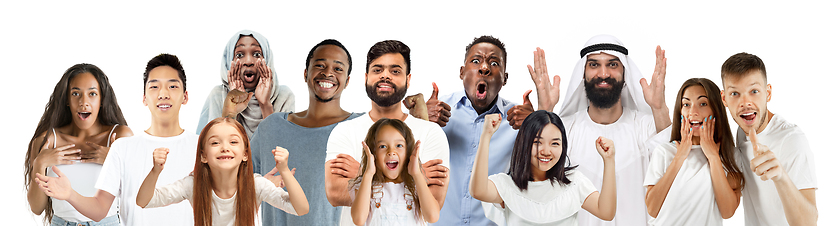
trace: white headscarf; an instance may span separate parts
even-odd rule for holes
[[[580,111],[585,111],[589,105],[584,86],[584,73],[588,54],[606,53],[618,57],[624,68],[624,76],[625,85],[622,89],[620,97],[620,102],[624,109],[629,109],[648,114],[652,114],[649,105],[645,102],[641,86],[639,80],[644,77],[634,62],[625,54],[609,48],[595,48],[591,51],[587,51],[581,58],[573,71],[565,99],[560,112],[560,117],[568,117]],[[611,44],[623,47],[623,43],[615,37],[610,35],[598,35],[589,39],[585,45],[584,48],[601,44]]]

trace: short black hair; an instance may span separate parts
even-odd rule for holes
[[[367,55],[366,70],[366,74],[369,68],[372,61],[386,54],[393,53],[398,53],[402,55],[406,64],[406,75],[410,74],[411,65],[410,56],[410,48],[402,42],[397,40],[386,40],[378,42],[371,47]]]
[[[186,92],[187,86],[186,82],[187,78],[186,77],[185,72],[181,64],[179,59],[174,55],[162,53],[149,60],[145,69],[143,76],[144,94],[145,92],[145,86],[148,81],[149,72],[155,68],[162,66],[167,66],[171,67],[177,71],[179,79],[181,80],[184,91]]]
[[[546,173],[546,177],[552,183],[557,182],[561,184],[569,184],[571,182],[566,175],[571,170],[578,166],[567,166],[569,163],[567,155],[568,143],[565,128],[559,116],[552,112],[543,110],[539,110],[527,116],[523,123],[515,140],[508,174],[509,174],[514,182],[520,190],[527,190],[528,182],[532,181],[531,162],[534,139],[541,134],[546,125],[551,124],[555,125],[561,132],[562,152],[557,163],[550,169]]]
[[[349,52],[343,44],[342,44],[338,41],[334,39],[326,39],[317,44],[313,47],[312,47],[307,56],[305,64],[307,70],[310,64],[310,60],[314,57],[314,51],[319,47],[325,45],[334,45],[339,47],[343,50],[344,50],[347,56],[348,62],[348,66],[347,75],[351,75],[350,74],[352,70],[352,58]]]
[[[507,54],[505,46],[500,40],[492,36],[484,35],[474,39],[472,43],[470,43],[466,48],[465,59],[465,61],[468,56],[467,55],[470,51],[473,46],[479,43],[489,43],[494,45],[500,49],[501,49],[502,53],[503,62],[506,68],[507,62]]]

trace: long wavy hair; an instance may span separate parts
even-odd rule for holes
[[[364,141],[368,147],[375,147],[376,143],[376,135],[378,131],[386,127],[391,127],[399,131],[401,136],[406,140],[406,150],[407,162],[404,164],[399,176],[403,179],[404,187],[409,191],[413,198],[415,217],[422,220],[421,208],[418,196],[417,196],[415,187],[416,183],[413,178],[408,172],[409,159],[413,154],[415,147],[415,141],[410,128],[401,120],[395,119],[382,118],[373,124],[370,128]],[[366,153],[363,153],[358,176],[352,180],[349,181],[349,187],[351,189],[360,185],[367,168],[367,165],[369,161],[377,162],[375,153],[373,153],[374,159],[369,159]],[[372,181],[372,186],[379,185],[385,181],[385,177],[379,168],[377,168]]]
[[[715,124],[714,141],[720,145],[719,154],[723,166],[727,174],[734,174],[739,181],[740,188],[743,188],[745,183],[743,175],[737,164],[734,154],[734,140],[730,128],[727,114],[720,94],[722,90],[712,81],[705,78],[692,78],[685,81],[679,90],[676,99],[672,125],[675,126],[681,125],[682,96],[684,95],[686,89],[692,86],[700,86],[704,89],[715,119]],[[680,128],[675,127],[672,130],[671,141],[682,141]]]
[[[77,64],[67,69],[56,85],[45,108],[44,112],[29,143],[28,150],[26,154],[24,166],[24,177],[26,189],[29,189],[33,172],[33,162],[40,152],[41,148],[52,134],[51,129],[66,126],[72,123],[72,119],[73,115],[70,111],[68,99],[70,82],[78,75],[84,73],[88,73],[92,74],[98,83],[100,94],[100,104],[98,116],[96,120],[100,125],[107,126],[112,126],[118,124],[123,125],[127,125],[118,103],[113,89],[105,73],[95,65],[82,63],[83,64]],[[47,199],[47,205],[44,211],[44,222],[50,222],[54,213],[51,199]],[[41,137],[45,138],[36,144],[36,140]]]
[[[546,172],[546,176],[552,184],[556,182],[565,185],[571,183],[567,176],[570,170],[574,169],[578,166],[570,166],[570,161],[568,161],[567,149],[568,145],[565,128],[560,118],[554,113],[543,110],[539,110],[526,117],[516,137],[512,153],[508,175],[510,175],[516,186],[522,191],[527,190],[528,182],[533,181],[533,174],[531,165],[532,151],[534,141],[537,136],[540,136],[545,126],[550,124],[555,126],[560,130],[561,134],[562,152],[557,163]]]
[[[244,127],[233,119],[229,118],[216,118],[208,123],[202,130],[199,136],[199,142],[197,146],[196,157],[194,172],[193,202],[194,222],[196,226],[209,226],[213,225],[212,212],[212,193],[214,189],[214,179],[211,174],[211,170],[207,163],[201,161],[204,151],[209,130],[215,125],[225,123],[235,127],[243,140],[244,146],[244,157],[251,157],[250,142]],[[242,161],[238,167],[235,220],[236,225],[254,225],[258,205],[256,196],[253,173],[253,166],[250,162]]]

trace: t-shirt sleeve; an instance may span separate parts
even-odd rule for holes
[[[161,207],[180,202],[186,199],[190,199],[192,195],[193,191],[194,181],[193,176],[188,176],[171,184],[161,187],[156,187],[152,198],[148,204],[145,208],[150,208]]]
[[[112,145],[101,168],[99,176],[95,184],[95,188],[109,193],[114,196],[119,197],[121,190],[121,180],[124,166],[123,161],[123,155],[125,152],[125,141],[118,139]]]
[[[644,179],[643,186],[655,185],[661,178],[664,174],[667,167],[667,165],[665,145],[669,145],[668,143],[664,143],[655,148],[651,156],[651,160],[649,163],[646,174]]]
[[[421,151],[420,153],[421,157],[421,161],[424,162],[435,159],[440,159],[443,161],[441,165],[445,167],[450,168],[450,156],[449,143],[447,139],[446,135],[442,129],[435,124],[434,126],[428,127],[428,132],[427,139],[424,141],[421,140]]]
[[[357,161],[361,162],[361,151],[354,151],[355,149],[361,150],[361,143],[354,144],[352,137],[354,133],[366,133],[368,129],[362,129],[358,128],[354,129],[351,121],[340,123],[334,128],[330,134],[327,144],[325,162],[336,158],[337,154],[347,154],[353,157]]]
[[[810,145],[807,138],[801,131],[797,131],[797,132],[787,137],[783,142],[782,147],[789,156],[776,156],[782,160],[782,166],[787,172],[791,180],[798,189],[804,189],[817,188],[817,180],[815,172],[815,163],[813,153],[810,148]]]
[[[255,187],[259,201],[263,201],[275,207],[288,213],[293,215],[298,216],[295,209],[291,202],[289,193],[281,188],[275,186],[274,183],[256,173],[254,176]]]
[[[594,185],[584,174],[577,172],[575,172],[575,176],[574,181],[577,185],[580,197],[580,206],[582,206],[586,199],[587,198],[592,194],[597,191],[597,190]]]

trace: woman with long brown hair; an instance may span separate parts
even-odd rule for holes
[[[187,199],[192,203],[195,225],[254,225],[259,203],[264,201],[291,214],[299,216],[309,213],[309,205],[301,187],[288,168],[288,151],[280,147],[272,151],[275,156],[276,168],[263,177],[258,174],[253,174],[253,165],[248,161],[251,154],[249,138],[244,127],[231,118],[216,118],[207,124],[200,133],[197,148],[194,174],[167,186],[155,188],[156,181],[166,162],[167,149],[157,149],[153,152],[154,166],[142,184],[135,203],[144,208],[161,207]],[[288,193],[281,188],[284,182]]]
[[[672,125],[681,127],[672,129],[671,142],[658,147],[653,151],[644,184],[648,187],[645,201],[649,215],[655,218],[650,222],[654,225],[722,225],[722,219],[729,219],[738,207],[744,180],[742,174],[735,161],[737,155],[720,91],[717,85],[705,78],[693,78],[687,80],[679,90],[675,105]]]
[[[36,186],[31,186],[36,173],[55,175],[49,168],[54,167],[60,168],[73,183],[75,189],[82,195],[91,196],[96,192],[94,185],[112,143],[118,138],[133,135],[124,118],[116,99],[115,93],[103,71],[93,64],[77,64],[67,69],[56,85],[34,134],[30,141],[25,163],[25,183],[28,201],[32,212],[36,214],[44,213],[44,221],[56,224],[77,223],[87,223],[91,225],[110,224],[119,224],[116,205],[111,206],[106,218],[96,222],[84,216],[66,201],[50,198]]]

